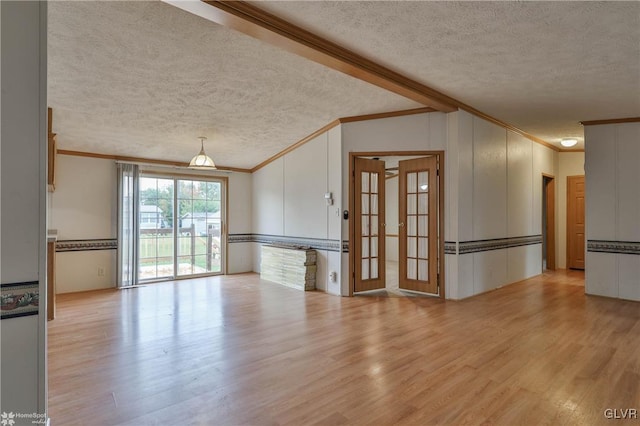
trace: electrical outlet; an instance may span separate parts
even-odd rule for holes
[[[101,266],[98,266],[97,269],[97,276],[102,277],[106,276],[105,275],[105,268]]]

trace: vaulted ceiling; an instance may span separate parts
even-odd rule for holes
[[[61,149],[188,162],[198,149],[197,136],[208,136],[207,151],[222,165],[249,169],[337,118],[422,107],[426,105],[342,73],[258,39],[161,2],[50,2],[48,29],[48,104],[54,108],[54,129]],[[640,2],[273,2],[253,2],[256,6],[413,80],[555,145],[564,137],[583,137],[579,121],[640,116]]]

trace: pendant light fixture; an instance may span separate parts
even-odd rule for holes
[[[201,149],[198,155],[194,156],[190,162],[188,167],[193,169],[208,170],[215,170],[216,168],[214,161],[208,156],[206,154],[204,150],[204,142],[207,138],[202,136],[198,138],[201,142]]]

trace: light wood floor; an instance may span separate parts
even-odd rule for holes
[[[546,274],[459,303],[434,298],[363,297],[341,298],[317,292],[303,292],[261,281],[253,274],[157,284],[123,291],[101,291],[59,296],[57,318],[49,324],[49,407],[53,425],[200,425],[413,424],[588,425],[611,424],[603,415],[604,408],[640,408],[640,303],[585,296],[581,272]],[[637,424],[638,420],[618,420],[617,425]]]

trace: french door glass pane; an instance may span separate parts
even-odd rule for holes
[[[417,174],[415,173],[407,173],[407,193],[416,193],[417,191]]]
[[[417,217],[415,216],[408,216],[407,219],[407,235],[410,236],[417,236],[417,225],[416,227]]]
[[[378,193],[378,173],[371,173],[371,193]]]
[[[371,261],[371,279],[376,279],[379,277],[378,270],[378,258],[372,258]]]
[[[418,196],[418,213],[421,214],[428,214],[428,194],[426,193],[420,193]]]
[[[428,279],[428,261],[426,260],[419,259],[418,262],[418,280],[425,281],[429,280]]]
[[[407,258],[407,277],[405,278],[412,279],[417,279],[417,263],[416,259],[411,258]]]
[[[428,257],[428,238],[419,238],[418,241],[418,257],[423,259],[427,259]]]
[[[362,194],[362,214],[364,215],[368,215],[369,213],[369,194]]]
[[[361,176],[362,190],[363,193],[367,193],[369,192],[369,188],[370,174],[367,172],[362,172]]]
[[[413,215],[417,214],[417,210],[416,206],[417,202],[417,195],[415,194],[411,194],[407,195],[407,214]]]
[[[362,259],[362,271],[361,273],[362,277],[360,277],[364,280],[369,279],[369,259]]]

